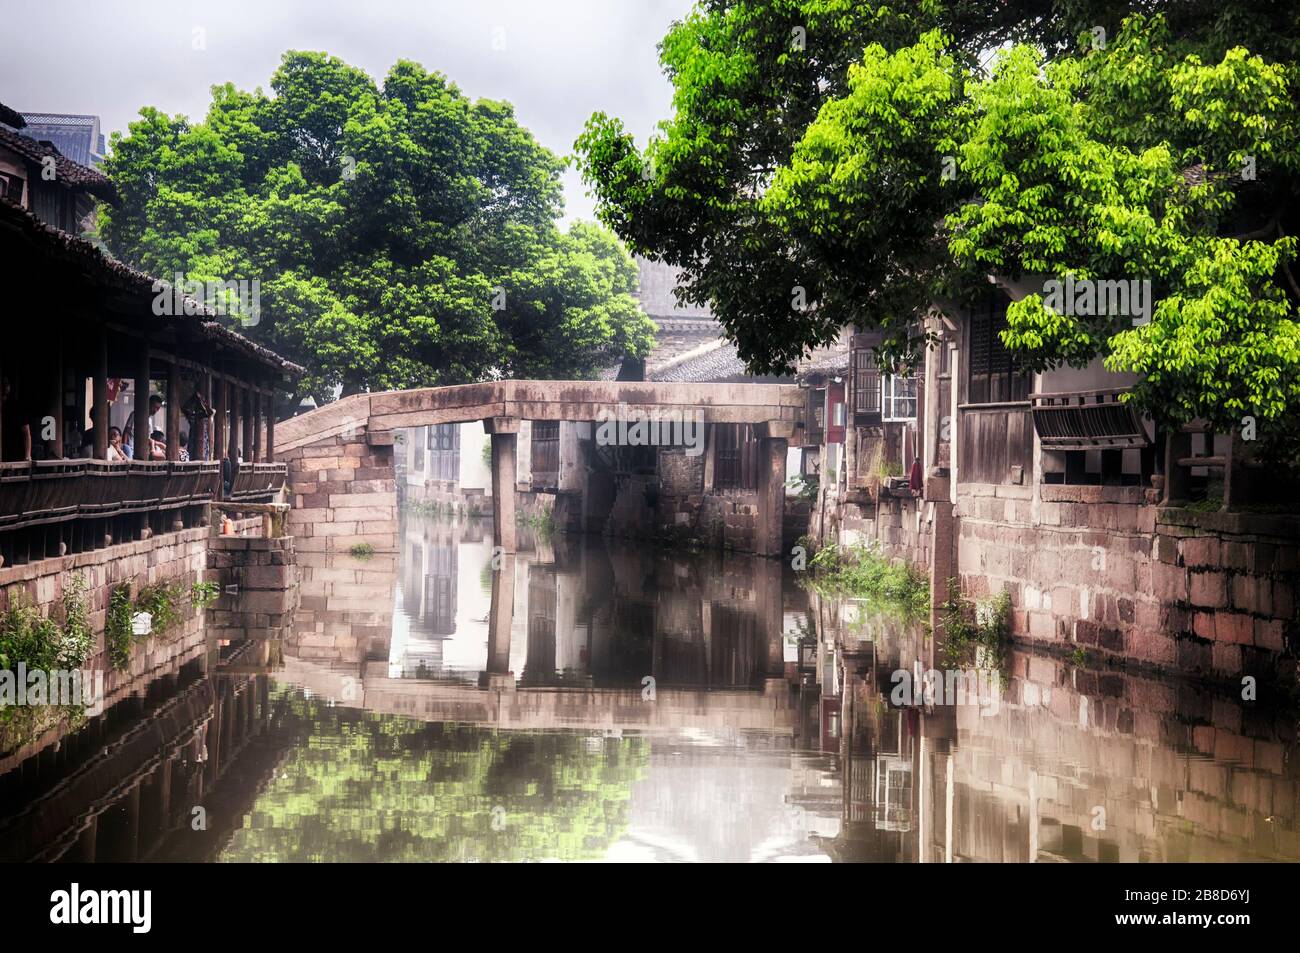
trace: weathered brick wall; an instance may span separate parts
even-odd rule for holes
[[[661,494],[672,496],[689,496],[702,494],[704,484],[704,453],[688,454],[684,448],[662,449],[658,454],[658,468]]]
[[[209,629],[215,639],[283,639],[289,634],[299,596],[293,537],[267,539],[261,537],[217,536],[210,539],[208,555],[209,574],[222,588],[222,593],[211,609]]]
[[[348,437],[334,436],[276,455],[288,464],[289,499],[292,505],[287,522],[288,532],[295,537],[298,554],[347,552],[357,545],[366,544],[378,553],[396,551],[397,506],[392,444],[371,446],[364,432]]]
[[[1043,485],[1036,503],[1029,488],[963,484],[958,498],[958,571],[965,593],[978,598],[1006,589],[1012,597],[1014,634],[1046,645],[1081,646],[1098,653],[1216,679],[1249,674],[1289,677],[1294,675],[1293,645],[1300,623],[1294,596],[1300,581],[1295,568],[1300,532],[1296,519],[1164,510],[1145,502],[1141,488]]]
[[[6,609],[17,600],[24,600],[45,614],[60,617],[64,588],[74,574],[82,577],[89,622],[96,642],[82,670],[104,673],[104,703],[107,708],[153,679],[204,653],[206,636],[202,618],[191,606],[191,585],[206,577],[210,528],[199,527],[57,558],[50,558],[0,569],[0,609]],[[176,584],[181,590],[181,620],[169,632],[135,642],[129,663],[124,670],[114,670],[108,658],[104,635],[109,600],[115,587],[130,583],[134,595],[146,586],[162,583]],[[53,726],[21,749],[29,754],[58,739],[58,729]],[[236,522],[237,533],[261,532],[261,518]]]
[[[1154,592],[1168,610],[1170,627],[1183,635],[1176,642],[1179,667],[1194,667],[1220,675],[1269,672],[1289,655],[1294,656],[1300,625],[1300,518],[1243,514],[1202,513],[1181,509],[1165,509],[1158,515],[1152,567]]]

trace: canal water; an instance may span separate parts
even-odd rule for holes
[[[801,574],[774,561],[734,554],[669,552],[644,544],[524,532],[517,556],[494,555],[490,523],[407,517],[397,555],[337,556],[303,573],[330,582],[324,610],[279,639],[213,641],[198,618],[183,633],[172,663],[142,678],[139,690],[64,737],[0,756],[0,859],[244,861],[1197,861],[1298,859],[1296,718],[1186,684],[1014,648],[956,681],[940,672],[937,692],[901,697],[899,685],[919,687],[944,654],[923,627],[873,605],[810,593]]]

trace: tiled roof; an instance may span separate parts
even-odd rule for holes
[[[0,199],[0,225],[9,226],[23,234],[31,244],[48,248],[54,257],[61,257],[94,280],[136,294],[154,296],[157,279],[131,267],[107,254],[92,243],[43,223],[27,210],[4,199]],[[183,300],[192,304],[193,315],[176,315],[170,320],[190,322],[201,335],[217,344],[243,353],[247,356],[276,368],[289,377],[299,377],[305,372],[303,368],[221,324],[215,311],[187,296]]]
[[[739,356],[735,344],[720,338],[710,344],[682,355],[675,359],[649,371],[648,379],[656,382],[711,383],[737,381],[760,382],[777,382],[789,378],[775,375],[752,375]]]
[[[7,148],[18,154],[34,165],[41,166],[47,157],[55,157],[55,173],[57,181],[82,189],[107,200],[116,200],[116,192],[110,180],[100,172],[75,162],[62,155],[55,147],[31,138],[4,125],[0,125],[0,146]]]
[[[834,376],[847,374],[850,362],[848,344],[838,343],[829,347],[816,350],[807,358],[799,363],[796,376],[801,379],[814,375]]]

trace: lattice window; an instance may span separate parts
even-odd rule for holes
[[[976,404],[1025,401],[1031,391],[1032,375],[1016,367],[1012,354],[1003,345],[1000,332],[1007,328],[1006,313],[1008,299],[1001,292],[990,292],[972,307],[970,314],[968,348],[968,402]]]
[[[757,488],[758,458],[758,442],[754,435],[752,426],[744,424],[717,424],[714,429],[715,448],[714,465],[714,489],[751,490]]]
[[[867,348],[855,348],[851,351],[853,383],[853,402],[855,415],[877,415],[881,413],[880,392],[881,377],[874,352]]]
[[[531,450],[531,468],[535,477],[547,476],[553,480],[559,469],[559,433],[560,425],[558,421],[534,421],[532,425]]]

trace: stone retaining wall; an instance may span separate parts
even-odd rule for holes
[[[958,503],[957,570],[965,593],[976,598],[1007,590],[1013,605],[1013,634],[1037,643],[1082,648],[1107,656],[1219,680],[1246,675],[1293,678],[1295,645],[1300,629],[1295,593],[1300,590],[1297,555],[1300,550],[1300,522],[1295,517],[1210,513],[1165,509],[1146,503],[1141,487],[1042,485],[1036,501],[1029,487],[962,484]]]

